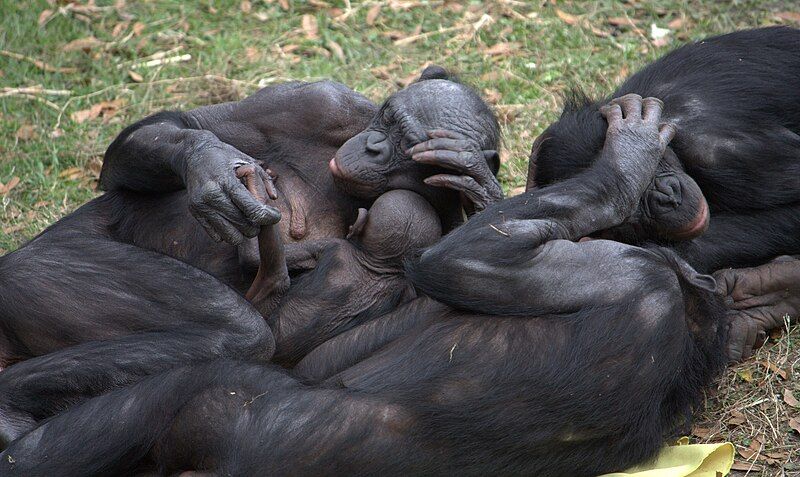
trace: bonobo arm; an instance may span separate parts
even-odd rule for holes
[[[629,95],[616,100],[601,110],[609,124],[605,145],[599,159],[590,169],[568,180],[494,204],[423,253],[408,270],[416,285],[432,296],[454,306],[465,306],[477,311],[505,313],[523,309],[531,304],[526,302],[525,284],[539,288],[542,276],[535,276],[534,261],[547,242],[559,239],[575,241],[593,232],[618,225],[634,212],[641,195],[653,177],[658,163],[674,133],[672,125],[660,125],[662,102],[656,99]],[[532,297],[534,305],[546,303],[545,297]],[[563,257],[568,263],[570,254]]]

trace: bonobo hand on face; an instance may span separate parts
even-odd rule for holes
[[[495,118],[488,106],[469,88],[451,80],[442,68],[431,66],[424,71],[419,81],[398,92],[386,100],[368,128],[345,143],[330,162],[330,168],[339,185],[352,195],[372,199],[391,189],[405,189],[414,191],[435,202],[431,196],[443,187],[459,191],[478,209],[503,197],[495,176],[499,168],[499,157],[496,152],[499,140],[499,129]],[[412,160],[412,154],[420,151],[411,148],[430,139],[441,139],[449,142],[452,153],[447,160],[435,160],[431,155],[423,155],[419,161]],[[440,128],[454,132],[441,133]],[[442,174],[453,171],[460,175]]]
[[[770,330],[786,326],[786,319],[796,320],[800,310],[800,259],[784,256],[758,267],[722,270],[714,274],[717,284],[719,293],[726,297],[731,323],[728,346],[728,355],[731,361],[746,359],[752,355],[753,349],[763,344]]]
[[[245,238],[257,235],[262,225],[269,225],[279,222],[281,215],[278,209],[265,204],[267,197],[273,200],[277,198],[276,190],[268,173],[255,163],[253,159],[232,146],[220,141],[210,141],[199,146],[184,171],[184,180],[189,198],[189,209],[193,215],[216,241],[224,241],[233,244],[241,244]],[[246,178],[250,185],[251,193],[243,182]]]
[[[608,167],[615,173],[615,180],[609,182],[617,188],[614,192],[617,205],[622,213],[630,215],[647,187],[648,183],[640,179],[648,179],[654,176],[659,160],[675,133],[675,127],[671,124],[660,124],[663,102],[653,97],[643,99],[638,95],[630,94],[614,100],[599,110],[608,122],[605,144],[600,157],[595,166]]]

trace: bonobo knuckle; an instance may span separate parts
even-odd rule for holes
[[[203,204],[207,204],[215,202],[219,198],[221,191],[219,186],[216,182],[210,181],[206,181],[201,187],[197,196],[199,202]]]

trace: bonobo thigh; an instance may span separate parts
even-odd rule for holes
[[[112,240],[106,234],[107,210],[101,197],[79,209],[18,250],[0,259],[0,351],[0,366],[18,362],[0,373],[0,447],[26,430],[37,420],[45,418],[73,403],[178,364],[220,356],[267,360],[275,349],[272,336],[262,317],[242,296],[207,273],[164,255]]]

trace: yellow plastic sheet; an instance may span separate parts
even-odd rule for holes
[[[730,442],[714,444],[681,444],[682,439],[678,445],[664,448],[654,461],[629,469],[625,472],[606,474],[599,477],[717,477],[726,476],[730,471],[734,457],[734,447]]]

